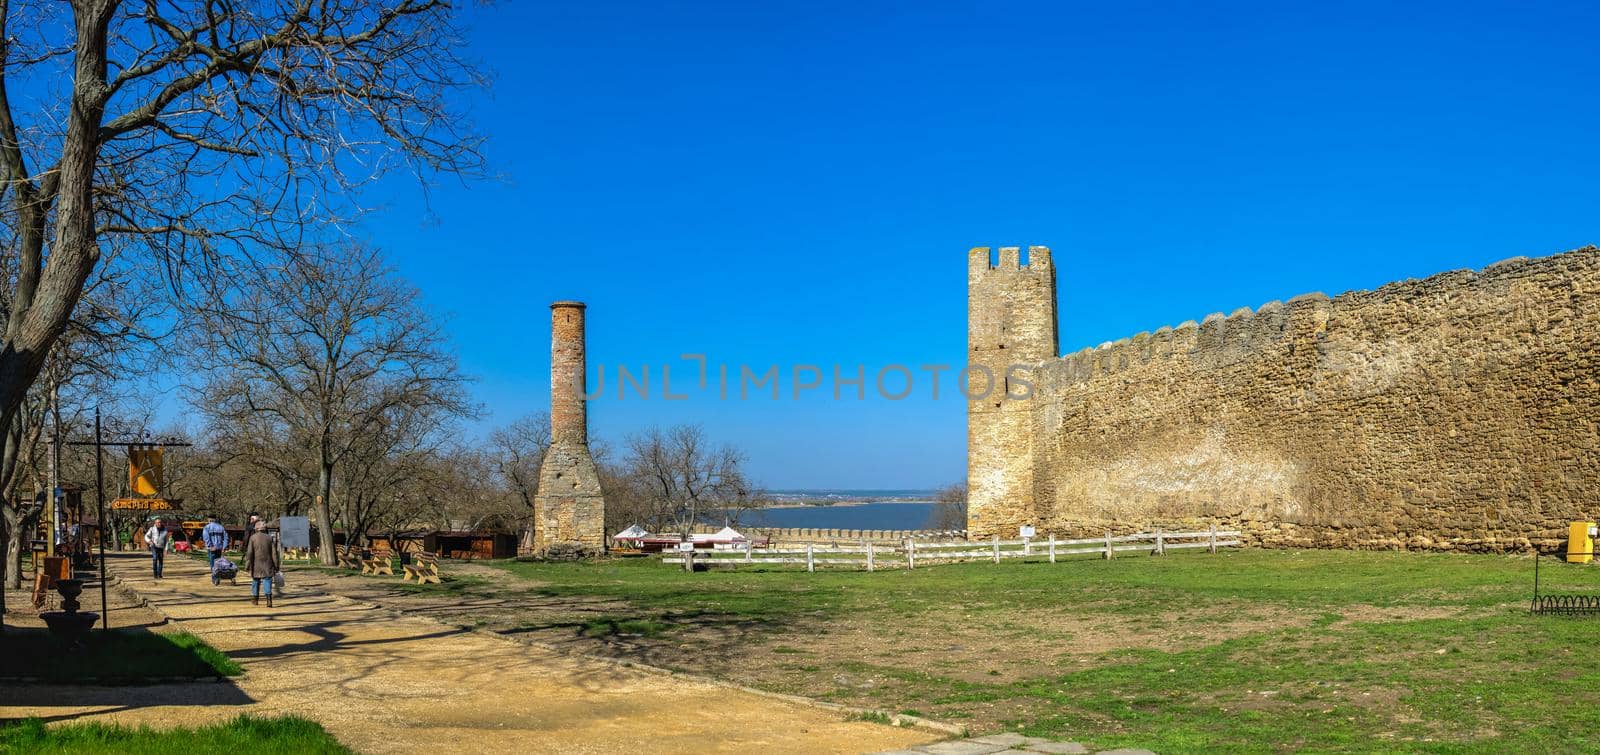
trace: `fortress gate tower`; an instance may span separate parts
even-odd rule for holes
[[[587,444],[585,324],[585,304],[573,301],[559,301],[552,304],[551,415],[552,443],[541,464],[538,490],[535,500],[535,553],[546,554],[554,547],[598,553],[605,547],[604,499],[596,467]]]
[[[997,265],[992,264],[990,248],[980,247],[969,250],[969,334],[967,379],[968,389],[968,505],[967,526],[969,538],[1016,537],[1020,526],[1040,524],[1039,501],[1035,501],[1033,403],[1038,397],[1042,376],[1034,368],[1058,357],[1055,275],[1048,247],[1029,246],[1027,265],[1022,265],[1019,247],[1000,247]],[[1007,399],[1007,395],[1022,395],[1026,389],[1009,383],[1008,370],[1032,383],[1033,399]],[[991,389],[983,396],[987,382]]]

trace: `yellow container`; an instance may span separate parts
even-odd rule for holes
[[[1576,521],[1570,523],[1569,538],[1566,560],[1570,563],[1590,563],[1594,557],[1594,541],[1591,533],[1596,526],[1596,522],[1588,521]]]

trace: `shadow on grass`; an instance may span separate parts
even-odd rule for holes
[[[81,647],[69,648],[45,629],[6,629],[0,637],[0,650],[5,657],[0,669],[0,678],[26,678],[53,684],[140,684],[177,678],[208,679],[241,674],[241,669],[225,655],[193,635],[181,632],[155,633],[143,628],[124,628],[107,632],[96,629],[86,634]]]
[[[709,660],[733,658],[752,646],[766,641],[781,625],[771,621],[705,611],[665,612],[640,611],[632,614],[605,614],[568,620],[525,622],[518,627],[494,630],[498,634],[510,637],[526,637],[554,642],[559,645],[573,643],[584,652],[659,667],[685,669],[698,668]]]
[[[46,722],[75,720],[136,709],[175,706],[241,706],[253,704],[255,700],[231,682],[193,681],[176,683],[149,685],[99,686],[7,683],[0,687],[0,707],[53,708],[89,709],[54,715],[14,717],[0,717],[0,727],[32,718]],[[7,751],[5,747],[0,747],[0,752]]]
[[[0,707],[43,708],[87,708],[94,709],[37,718],[42,721],[70,720],[132,709],[178,705],[209,706],[239,706],[254,703],[254,699],[224,678],[242,673],[234,660],[187,632],[155,633],[143,628],[125,628],[106,632],[91,630],[81,648],[68,648],[45,629],[8,628],[0,636]],[[0,717],[0,725],[25,719]],[[0,735],[0,751],[7,751],[5,735]]]

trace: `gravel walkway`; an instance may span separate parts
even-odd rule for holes
[[[212,587],[200,562],[179,558],[169,559],[166,580],[152,580],[140,556],[112,556],[108,563],[125,584],[186,629],[229,654],[246,669],[236,681],[114,688],[33,685],[0,690],[0,718],[37,716],[51,720],[108,720],[157,726],[192,725],[238,715],[294,713],[319,721],[340,741],[361,752],[561,752],[565,753],[758,751],[766,753],[874,752],[920,746],[943,738],[931,732],[846,720],[838,713],[691,680],[575,658],[414,617],[397,615],[368,604],[320,592],[296,592],[291,571],[288,595],[273,608],[251,606],[246,585]]]

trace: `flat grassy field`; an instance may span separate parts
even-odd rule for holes
[[[430,594],[461,605],[453,620],[577,649],[718,676],[769,689],[967,724],[975,733],[1002,729],[1109,746],[1145,746],[1161,752],[1326,750],[1471,752],[1594,751],[1600,726],[1600,619],[1534,617],[1527,610],[1534,562],[1527,556],[1381,552],[1242,550],[1059,563],[959,564],[890,572],[719,571],[690,574],[645,558],[593,564],[492,563],[515,580],[467,576]],[[1544,559],[1545,590],[1600,594],[1600,566],[1567,565]]]
[[[142,684],[154,679],[207,678],[238,675],[243,672],[235,662],[194,635],[183,632],[154,633],[144,629],[115,629],[107,634],[96,627],[85,636],[83,648],[68,650],[45,629],[7,629],[1,644],[5,656],[0,676],[34,678],[46,683]]]
[[[155,730],[145,727],[135,728],[99,723],[78,723],[47,727],[36,718],[0,726],[0,752],[51,755],[59,753],[126,753],[130,755],[164,755],[177,752],[195,752],[241,754],[341,754],[350,753],[316,723],[296,716],[265,718],[242,715],[223,724],[190,728],[183,727]]]

